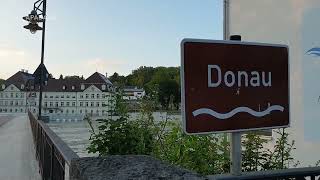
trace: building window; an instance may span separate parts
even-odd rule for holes
[[[58,102],[57,103],[56,101],[55,106],[58,107]]]
[[[98,102],[96,102],[96,106],[99,107],[100,105],[100,103]]]
[[[66,102],[66,106],[69,106],[71,104],[68,102]]]
[[[51,100],[53,97],[54,96],[50,96]]]
[[[55,98],[59,98],[59,95],[56,95]]]
[[[72,110],[72,113],[74,113],[74,110]]]
[[[102,90],[106,90],[106,85],[102,85]]]
[[[80,113],[82,113],[82,110],[80,110]]]
[[[75,106],[76,104],[76,102],[72,102],[72,106]]]
[[[61,106],[64,106],[64,102],[61,102]]]
[[[83,106],[83,102],[80,102],[80,106],[82,107]]]
[[[91,102],[91,107],[95,106],[94,105],[94,102]]]
[[[61,95],[61,98],[64,98],[64,95]]]
[[[76,89],[75,88],[75,86],[72,86],[72,90]]]
[[[45,101],[45,107],[49,106],[48,105],[47,101],[46,103]]]
[[[74,99],[77,97],[73,96],[71,97]]]
[[[13,106],[13,101],[10,101],[10,105]]]
[[[66,98],[70,98],[69,94],[68,96],[67,94]]]
[[[19,105],[17,100],[16,102],[15,100],[15,105],[18,106]]]
[[[88,96],[90,95],[86,94],[86,99],[90,97]]]
[[[86,107],[88,107],[88,102],[86,102]]]
[[[97,97],[98,100],[100,97],[100,95],[99,94],[96,95]]]
[[[47,94],[45,94],[44,98],[48,98]]]
[[[64,84],[62,88],[64,90],[66,90],[66,86]]]
[[[21,98],[24,98],[24,93],[21,93],[20,97],[21,95]]]
[[[106,97],[105,94],[102,94],[102,98],[105,98]]]
[[[10,97],[13,98],[13,94],[12,92]]]
[[[80,95],[81,100],[83,97],[83,95]]]
[[[85,89],[85,85],[81,84],[81,90],[84,90]]]
[[[18,112],[17,108],[16,110],[15,108],[15,112]]]
[[[12,88],[11,86],[11,90],[14,90],[13,86]]]
[[[50,102],[50,107],[54,106],[53,105],[53,102]]]
[[[24,85],[22,83],[21,85],[21,89],[24,89]]]
[[[5,89],[5,84],[2,84],[2,89]]]
[[[94,94],[91,94],[91,98],[94,99]]]
[[[99,114],[99,110],[96,110],[96,113]]]
[[[68,108],[66,111],[66,114],[70,113],[69,112]]]

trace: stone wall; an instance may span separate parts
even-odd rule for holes
[[[181,179],[194,180],[205,179],[205,178],[193,172],[170,165],[169,165],[154,158],[149,156],[137,155],[113,155],[115,156],[99,157],[89,157],[72,160],[70,170],[70,180],[111,180],[118,179],[116,180],[135,179],[143,180],[156,179]]]

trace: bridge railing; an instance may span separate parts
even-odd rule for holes
[[[44,180],[60,180],[69,179],[69,168],[71,165],[71,160],[80,158],[61,138],[59,138],[43,121],[38,121],[32,113],[28,112],[30,122],[36,151],[36,157],[39,163],[40,173]]]
[[[294,168],[278,170],[261,171],[249,172],[244,172],[239,176],[232,175],[228,174],[214,175],[208,176],[208,180],[320,180],[320,167],[308,167],[304,168]]]

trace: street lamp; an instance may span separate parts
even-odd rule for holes
[[[42,102],[43,80],[47,77],[45,74],[43,61],[44,59],[44,54],[45,34],[46,13],[46,0],[39,0],[34,3],[34,7],[30,14],[22,18],[30,23],[29,24],[24,26],[24,28],[29,30],[33,34],[40,30],[42,31],[42,37],[41,58],[41,62],[38,68],[40,72],[35,72],[34,74],[35,78],[35,82],[39,82],[40,86],[39,93],[39,110],[38,119],[41,120],[41,110]],[[41,27],[37,24],[42,23],[42,27]],[[42,9],[40,8],[42,5]]]

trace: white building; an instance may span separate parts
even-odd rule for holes
[[[54,121],[68,121],[81,120],[85,115],[96,116],[105,116],[110,107],[109,104],[114,92],[114,88],[111,82],[107,78],[107,77],[97,72],[96,72],[86,79],[77,78],[63,79],[57,79],[49,78],[46,84],[43,88],[42,113],[43,116],[47,116]],[[25,113],[28,109],[35,114],[38,113],[39,93],[39,85],[35,86],[34,83],[34,77],[30,74],[24,71],[20,71],[15,74],[6,80],[4,84],[1,84],[0,93],[0,112],[11,113]]]
[[[144,89],[143,88],[139,88],[135,86],[127,86],[123,88],[123,99],[128,100],[137,100],[143,98],[145,95],[146,94]]]

